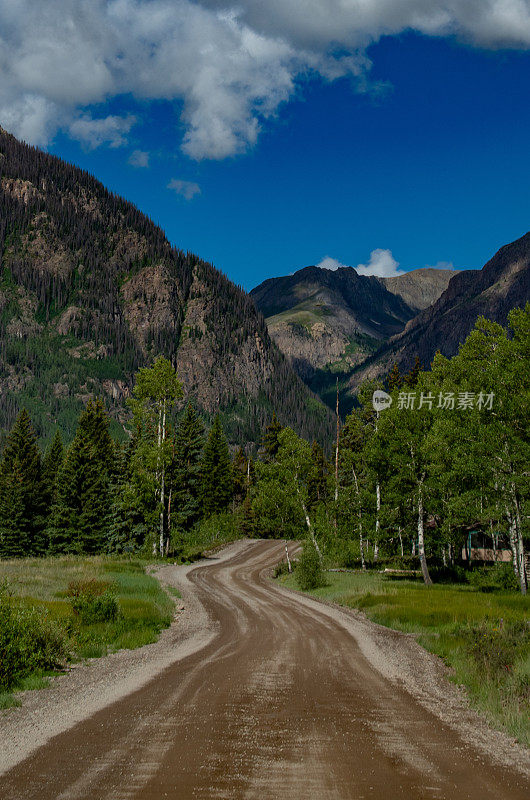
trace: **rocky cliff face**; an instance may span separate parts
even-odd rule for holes
[[[418,312],[433,304],[438,299],[448,286],[449,282],[458,272],[454,270],[429,268],[421,268],[393,277],[379,279],[388,291],[400,296],[410,307]]]
[[[107,191],[94,177],[49,155],[20,143],[0,128],[0,426],[7,429],[21,406],[26,405],[42,435],[46,437],[57,423],[70,436],[81,406],[91,397],[103,395],[118,427],[125,417],[124,400],[130,392],[134,372],[162,352],[176,364],[187,395],[195,398],[208,415],[221,409],[233,441],[254,439],[274,408],[282,421],[309,437],[321,437],[330,429],[329,413],[308,391],[270,338],[264,321],[249,297],[208,264],[171,246],[160,229],[130,204]]]
[[[440,298],[408,323],[402,333],[393,337],[372,357],[351,376],[350,388],[353,392],[364,379],[384,376],[396,362],[402,372],[410,370],[417,356],[424,367],[428,368],[437,350],[447,357],[453,356],[474,326],[479,315],[502,324],[506,323],[508,313],[512,308],[524,306],[530,299],[530,232],[526,235],[499,250],[491,260],[480,270],[469,270],[460,272],[453,277]]]

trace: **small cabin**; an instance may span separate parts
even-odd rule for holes
[[[462,561],[469,561],[496,562],[512,562],[512,553],[507,539],[503,534],[495,533],[491,535],[486,534],[480,531],[471,531],[468,535],[464,546],[462,549]]]

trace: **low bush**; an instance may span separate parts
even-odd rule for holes
[[[276,578],[289,574],[289,566],[286,560],[282,560],[275,568],[273,573],[273,577]],[[291,559],[291,569],[295,570],[299,562]]]
[[[312,543],[308,541],[305,541],[301,553],[295,572],[296,580],[300,589],[307,591],[325,585],[326,581],[321,559]]]
[[[477,668],[491,679],[499,681],[512,672],[515,663],[524,651],[530,648],[530,626],[524,622],[507,622],[499,621],[495,623],[485,620],[479,623],[461,627],[460,632],[466,644],[466,648],[472,656]]]
[[[20,607],[4,587],[0,591],[0,691],[6,691],[16,686],[20,680],[36,671],[53,669],[65,663],[69,655],[68,641],[65,632],[55,623],[50,620],[42,609]]]
[[[113,592],[113,586],[110,582],[92,579],[84,581],[75,581],[70,583],[67,591],[74,613],[83,625],[90,625],[102,622],[113,622],[119,617],[119,607],[117,599]]]
[[[519,590],[518,582],[511,564],[507,563],[498,563],[492,566],[485,566],[474,569],[468,573],[468,582],[475,588],[483,592],[489,592],[497,590]]]

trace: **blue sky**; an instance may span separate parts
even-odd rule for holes
[[[525,41],[497,40],[479,14],[476,20],[456,20],[465,33],[443,36],[398,29],[390,35],[371,33],[371,40],[333,49],[333,65],[328,60],[329,47],[301,29],[300,19],[278,19],[267,61],[237,66],[247,83],[230,78],[229,88],[208,88],[207,101],[194,102],[198,89],[192,82],[164,93],[122,82],[99,94],[91,86],[76,97],[74,89],[41,88],[44,103],[55,104],[63,123],[54,126],[42,112],[18,110],[16,93],[27,89],[15,83],[11,98],[0,98],[0,124],[92,172],[110,188],[129,199],[164,228],[171,242],[210,261],[248,290],[267,277],[282,275],[329,257],[347,265],[369,264],[372,251],[383,250],[390,272],[449,262],[456,268],[479,268],[500,246],[524,234],[530,226],[530,170],[529,157],[530,105],[527,98],[530,73],[530,55]],[[248,24],[263,37],[273,36],[263,20],[249,16]],[[289,44],[289,74],[284,74],[285,55],[277,43],[280,28]],[[300,66],[300,52],[318,53],[318,66]],[[215,107],[216,96],[223,103],[221,128]],[[226,63],[213,60],[211,70],[227,71]],[[253,83],[253,100],[239,97]],[[261,71],[270,77],[265,89],[259,86]],[[255,112],[256,102],[269,105],[265,113]]]

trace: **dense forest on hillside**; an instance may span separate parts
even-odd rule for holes
[[[170,245],[162,231],[135,207],[104,188],[93,176],[35,148],[26,146],[0,129],[0,427],[9,429],[23,406],[28,409],[40,438],[48,442],[57,424],[68,441],[73,437],[79,413],[88,400],[102,397],[110,412],[113,434],[124,438],[125,400],[130,396],[134,372],[161,353],[178,367],[185,395],[193,398],[210,420],[220,407],[229,438],[235,442],[253,441],[275,408],[285,423],[293,425],[303,434],[322,439],[331,429],[330,416],[296,376],[269,337],[265,323],[247,294],[207,263]]]

